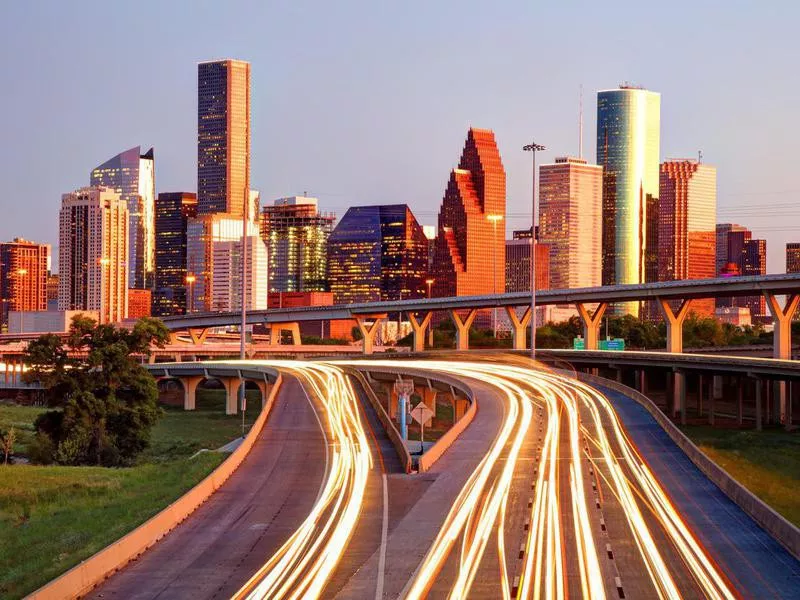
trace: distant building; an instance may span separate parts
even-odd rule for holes
[[[443,297],[503,293],[505,289],[505,226],[503,220],[496,224],[491,219],[504,219],[506,210],[506,176],[493,131],[470,128],[457,169],[451,171],[439,214],[437,236],[433,262],[433,296]]]
[[[128,282],[129,214],[127,204],[118,193],[108,188],[91,187],[80,189],[63,195],[59,221],[59,311],[98,311],[100,323],[118,322],[127,318]]]
[[[270,292],[268,305],[269,309],[277,309],[310,306],[331,306],[334,302],[334,296],[332,292],[325,292],[314,291],[310,292]],[[352,340],[352,330],[356,325],[353,319],[342,319],[340,320],[312,321],[304,321],[299,323],[301,335],[335,339]]]
[[[650,242],[647,238],[648,206],[652,206],[659,192],[660,106],[660,94],[640,88],[622,86],[618,89],[599,91],[597,98],[597,162],[603,169],[602,248],[602,285],[635,284],[645,282],[646,259]],[[639,314],[639,302],[617,303],[611,310],[618,314]]]
[[[9,333],[18,334],[66,333],[70,328],[73,318],[77,316],[84,316],[99,322],[100,314],[96,311],[86,311],[78,310],[60,311],[23,312],[11,311],[9,315]]]
[[[586,160],[572,157],[560,157],[552,164],[541,165],[539,172],[539,226],[538,241],[549,246],[550,288],[559,289],[594,287],[601,285],[602,211],[602,167],[588,164]]]
[[[715,315],[718,320],[722,323],[728,323],[739,327],[752,326],[752,321],[749,308],[734,306],[729,307],[722,307],[716,308]]]
[[[16,237],[12,242],[0,243],[0,331],[5,330],[9,325],[8,317],[9,311],[47,311],[47,281],[50,263],[50,245],[36,243]]]
[[[716,228],[718,245],[724,239],[725,248],[717,248],[717,264],[723,264],[720,276],[753,276],[766,274],[766,240],[752,238],[752,232],[747,228],[734,224],[717,224]],[[748,308],[754,322],[769,322],[765,299],[761,294],[751,296],[725,297],[717,298],[716,307],[722,307],[735,306]]]
[[[664,281],[711,278],[716,277],[716,167],[693,160],[667,160],[661,164],[658,218],[658,281]],[[715,298],[693,300],[691,310],[703,316],[714,316]]]
[[[58,274],[54,274],[50,273],[47,278],[47,311],[58,311],[58,298],[59,278]]]
[[[766,275],[767,248],[765,239],[751,239],[745,242],[742,259],[741,270],[743,276]],[[766,308],[766,300],[763,295],[759,295],[742,297],[738,298],[737,306],[750,308],[751,317],[754,321],[763,323],[771,320]]]
[[[188,247],[187,234],[189,221],[197,216],[197,195],[189,192],[159,193],[156,201],[155,234],[156,238],[155,249],[155,287],[152,310],[155,316],[181,315],[187,313],[187,251]]]
[[[241,309],[242,269],[242,240],[238,239],[234,241],[213,241],[213,265],[211,307],[212,311],[236,311]],[[247,248],[246,267],[247,273],[245,297],[247,310],[259,310],[267,308],[268,292],[268,258],[266,246],[258,235],[250,235],[246,238]]]
[[[423,231],[408,206],[404,204],[350,207],[330,236],[328,247],[328,272],[330,287],[336,303],[351,303],[418,298],[427,296],[426,285],[428,243]]]
[[[800,273],[800,243],[786,243],[786,273]]]
[[[90,178],[90,185],[96,187],[105,187],[116,191],[127,205],[130,221],[129,228],[128,287],[141,289],[151,287],[153,283],[152,279],[155,267],[155,176],[153,147],[143,154],[139,145],[116,155],[91,171]]]
[[[737,255],[741,251],[741,247],[735,248],[732,254],[729,242],[729,237],[731,233],[743,235],[738,238],[743,245],[745,239],[750,239],[752,234],[747,228],[737,224],[728,223],[718,224],[716,226],[715,273],[721,276],[723,268],[731,262],[738,264],[737,260],[731,260],[731,255]]]
[[[521,292],[530,290],[530,238],[526,239],[515,239],[506,241],[505,254],[505,292]],[[536,274],[536,290],[543,290],[550,289],[550,282],[553,276],[551,269],[551,246],[543,243],[536,243],[536,260],[535,264]]]
[[[152,295],[150,290],[140,289],[128,289],[128,319],[139,319],[145,317],[150,317],[152,313]]]
[[[294,196],[276,199],[273,206],[265,206],[261,214],[260,230],[262,239],[267,245],[269,252],[269,288],[271,292],[322,292],[328,290],[327,271],[327,245],[336,217],[332,214],[323,214],[318,212],[318,202],[316,198]]]
[[[198,177],[197,190],[199,215],[227,213],[234,217],[243,215],[245,201],[249,198],[250,180],[250,64],[244,61],[227,59],[217,61],[203,62],[198,65]]]

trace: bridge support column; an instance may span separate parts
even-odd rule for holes
[[[425,342],[426,332],[430,327],[433,312],[427,312],[421,320],[418,319],[414,312],[409,312],[408,315],[413,332],[413,352],[421,352],[425,350]]]
[[[374,340],[379,328],[381,321],[385,319],[387,315],[385,314],[378,315],[366,315],[356,316],[356,321],[363,338],[363,354],[370,355],[373,353]],[[367,322],[372,319],[372,324]]]
[[[530,307],[526,308],[521,318],[518,317],[515,308],[511,306],[506,306],[505,309],[512,325],[512,348],[516,350],[523,350],[527,348],[526,339],[527,329],[530,322],[531,314]]]
[[[761,432],[762,428],[762,399],[763,383],[760,378],[755,378],[755,412],[756,430]]]
[[[719,375],[713,375],[713,386],[712,395],[714,399],[721,399],[723,396],[723,377]]]
[[[680,421],[682,425],[686,425],[686,376],[684,372],[676,368],[673,373],[673,417],[680,416]]]
[[[255,382],[261,394],[261,404],[262,410],[265,405],[271,389],[271,385],[269,381],[263,380],[256,380]]]
[[[739,384],[737,387],[738,391],[737,398],[737,422],[740,427],[743,423],[743,397],[744,393],[743,391],[744,385],[744,381],[741,377],[739,380]]]
[[[180,379],[184,389],[184,410],[196,410],[196,393],[198,385],[202,382],[204,378],[200,376],[196,376],[192,377],[187,377]]]
[[[241,381],[238,377],[226,377],[220,379],[224,387],[226,394],[226,415],[233,415],[237,414],[238,396],[238,388]]]
[[[194,328],[189,328],[188,331],[193,344],[196,345],[202,345],[205,341],[209,333],[209,328],[196,329]]]
[[[764,292],[766,303],[774,322],[774,340],[773,359],[791,360],[791,322],[800,302],[800,294],[792,294],[787,297],[786,303],[783,307],[772,292]],[[785,425],[787,421],[787,392],[785,382],[780,382],[776,389],[776,396],[775,400],[778,405],[775,412],[778,416],[779,422]]]
[[[453,410],[454,418],[454,422],[455,422],[462,418],[466,412],[468,408],[469,402],[467,399],[454,395],[453,400],[454,412]]]
[[[269,323],[270,333],[270,345],[278,345],[281,343],[282,333],[286,331],[290,332],[292,336],[292,345],[302,345],[299,327],[299,323],[295,322],[286,322],[284,323]]]
[[[462,320],[457,310],[451,310],[450,313],[451,318],[456,327],[456,349],[460,351],[469,349],[469,330],[477,314],[477,309],[469,309],[468,313],[465,319]]]
[[[647,382],[646,373],[645,369],[640,369],[636,372],[638,391],[646,396],[647,393]]]
[[[586,305],[581,302],[576,302],[575,305],[583,322],[584,342],[585,350],[597,350],[599,334],[600,323],[608,304],[603,302],[598,304],[594,313],[590,313]]]
[[[151,364],[155,364],[156,360],[156,355],[151,352],[148,357],[148,364],[153,365]]]
[[[678,353],[682,353],[682,325],[687,315],[691,300],[687,299],[682,302],[677,312],[673,312],[668,300],[661,298],[656,299],[666,323],[666,343],[667,352]]]
[[[702,417],[703,411],[703,390],[704,378],[702,374],[698,374],[697,404],[696,408],[698,416]]]
[[[428,427],[432,425],[432,420],[436,415],[436,405],[437,391],[428,386],[415,388],[415,393],[419,395],[426,406],[433,411],[433,416],[425,423],[425,427]]]

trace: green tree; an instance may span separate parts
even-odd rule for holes
[[[34,454],[38,461],[72,465],[89,464],[112,466],[130,465],[149,442],[151,428],[162,414],[157,402],[158,393],[155,381],[141,365],[138,357],[149,356],[151,345],[163,346],[170,335],[161,321],[147,318],[139,320],[131,330],[108,324],[97,324],[93,319],[83,316],[75,316],[65,341],[52,334],[43,335],[29,345],[26,358],[28,380],[40,381],[45,389],[48,405],[56,409],[40,415],[36,420],[37,440]]]

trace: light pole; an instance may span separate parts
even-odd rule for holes
[[[187,312],[192,314],[193,310],[193,286],[196,280],[196,276],[193,274],[187,274],[185,279],[188,286],[188,295]]]
[[[492,267],[493,273],[492,277],[493,289],[493,293],[496,297],[497,291],[497,287],[496,283],[497,275],[496,261],[497,239],[497,223],[503,219],[503,215],[497,214],[491,214],[486,217],[487,219],[492,222],[493,229],[492,252]],[[496,305],[493,309],[492,327],[494,339],[497,339],[497,309]]]
[[[103,320],[103,306],[104,286],[103,284],[104,268],[109,266],[108,287],[108,292],[106,302],[107,306],[105,308],[108,314],[108,322],[111,322],[111,289],[110,272],[111,258],[104,257],[99,259],[99,263],[101,266],[101,310],[100,323],[107,322]]]
[[[524,146],[523,151],[532,152],[532,217],[530,251],[530,275],[531,297],[530,319],[531,339],[531,358],[535,360],[536,330],[536,317],[535,313],[536,307],[535,256],[536,243],[535,228],[536,206],[536,152],[546,150],[545,146],[533,142]]]
[[[425,282],[427,286],[427,298],[431,299],[432,284],[436,281],[432,278],[426,278]],[[428,344],[430,348],[433,348],[433,324],[429,322],[428,331]]]
[[[248,218],[250,205],[249,190],[249,185],[244,188],[243,205],[242,226],[241,269],[241,313],[240,336],[240,361],[244,361],[246,357],[246,312],[247,290],[247,266]],[[239,405],[242,415],[242,439],[245,435],[246,387],[245,380],[241,378],[239,390]]]

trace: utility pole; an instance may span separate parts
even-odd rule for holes
[[[249,191],[246,186],[244,192],[242,245],[241,258],[241,313],[240,336],[240,361],[244,361],[246,357],[246,311],[247,289],[247,261],[248,255],[247,248],[249,204]],[[239,396],[239,405],[242,416],[242,438],[244,438],[245,432],[245,411],[246,407],[245,384],[244,379],[240,379]]]

